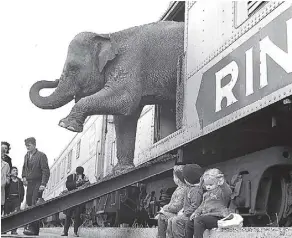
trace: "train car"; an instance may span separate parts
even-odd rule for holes
[[[188,3],[185,18],[185,55],[182,61],[183,76],[181,86],[183,92],[182,112],[182,129],[184,140],[184,145],[181,149],[180,163],[197,163],[203,166],[218,167],[225,173],[228,181],[235,186],[232,202],[239,212],[252,224],[265,224],[284,225],[287,218],[291,214],[288,202],[291,198],[292,144],[291,136],[292,100],[292,8],[290,2],[264,2],[260,1],[224,2],[214,2],[211,8],[204,2]]]

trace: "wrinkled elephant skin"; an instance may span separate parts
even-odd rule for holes
[[[103,35],[87,32],[81,33],[74,37],[69,46],[66,60],[61,77],[56,81],[38,81],[30,88],[30,100],[38,107],[44,109],[53,109],[63,106],[75,98],[75,104],[68,116],[60,121],[59,126],[75,132],[82,132],[85,119],[91,115],[114,115],[114,121],[117,139],[117,154],[118,162],[117,169],[133,167],[133,161],[137,122],[144,105],[155,104],[174,103],[176,95],[176,71],[178,58],[183,52],[183,38],[184,24],[176,22],[158,22],[128,29],[108,35]],[[55,88],[54,92],[46,97],[42,97],[39,93],[43,88]]]

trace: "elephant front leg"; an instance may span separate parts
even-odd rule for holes
[[[134,167],[134,162],[133,164],[135,147],[136,135],[137,123],[141,113],[142,108],[138,108],[132,115],[126,116],[117,116],[119,115],[114,116],[114,120],[116,135],[116,149],[118,162],[116,166],[114,168],[114,173],[119,173]]]
[[[93,115],[129,115],[133,113],[138,107],[140,100],[142,94],[138,91],[133,91],[122,89],[116,88],[114,91],[110,88],[105,88],[95,94],[86,97],[81,99],[75,104],[70,113],[67,117],[63,119],[59,122],[59,126],[63,127],[69,130],[76,132],[83,132],[83,125],[87,117]]]

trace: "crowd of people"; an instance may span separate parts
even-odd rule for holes
[[[9,155],[10,148],[10,143],[6,142],[1,142],[1,162],[2,166],[1,173],[1,216],[16,212],[20,210],[20,206],[24,199],[25,191],[24,187],[26,187],[26,206],[32,206],[44,202],[42,196],[50,177],[50,169],[49,169],[47,156],[36,148],[36,138],[31,137],[24,140],[27,151],[26,155],[24,157],[24,161],[22,169],[22,178],[18,178],[18,167],[13,166],[13,162]],[[64,212],[66,215],[64,230],[62,236],[68,236],[68,231],[73,217],[74,219],[74,237],[78,237],[78,229],[81,224],[81,214],[84,209],[84,205],[80,205],[72,208]],[[80,166],[76,168],[76,172],[67,177],[66,185],[67,191],[71,191],[89,183],[88,179],[84,174],[84,168]],[[40,227],[40,222],[36,221],[26,226],[23,232],[26,235],[39,235]],[[18,234],[16,228],[10,232],[15,235]]]
[[[232,212],[227,208],[231,197],[231,189],[224,179],[224,175],[220,170],[215,168],[204,171],[200,166],[193,164],[189,164],[187,165],[174,167],[173,178],[177,187],[173,194],[169,203],[161,208],[157,215],[158,223],[158,238],[176,238],[180,237],[193,238],[203,238],[203,234],[206,229],[210,229],[218,227],[218,221],[223,218],[229,215]]]
[[[25,139],[24,143],[27,149],[27,153],[24,157],[24,161],[22,171],[22,180],[18,176],[18,168],[13,165],[13,161],[8,155],[11,148],[9,142],[1,142],[1,162],[2,166],[1,173],[1,215],[6,215],[20,210],[21,203],[23,202],[25,192],[24,187],[26,187],[26,205],[31,206],[43,202],[42,195],[50,176],[50,169],[49,169],[47,156],[36,148],[36,140],[33,136],[29,138]],[[26,226],[23,233],[26,235],[39,235],[39,222],[37,221]],[[17,229],[11,231],[12,234],[17,234]]]

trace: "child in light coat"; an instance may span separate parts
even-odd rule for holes
[[[203,200],[201,204],[195,211],[191,216],[186,226],[186,238],[203,238],[203,234],[206,229],[210,229],[218,227],[217,221],[224,217],[229,215],[228,203],[229,203],[231,195],[231,191],[230,187],[226,182],[224,178],[224,174],[220,170],[216,169],[211,169],[206,171],[202,177],[202,185],[206,191],[203,195]]]

